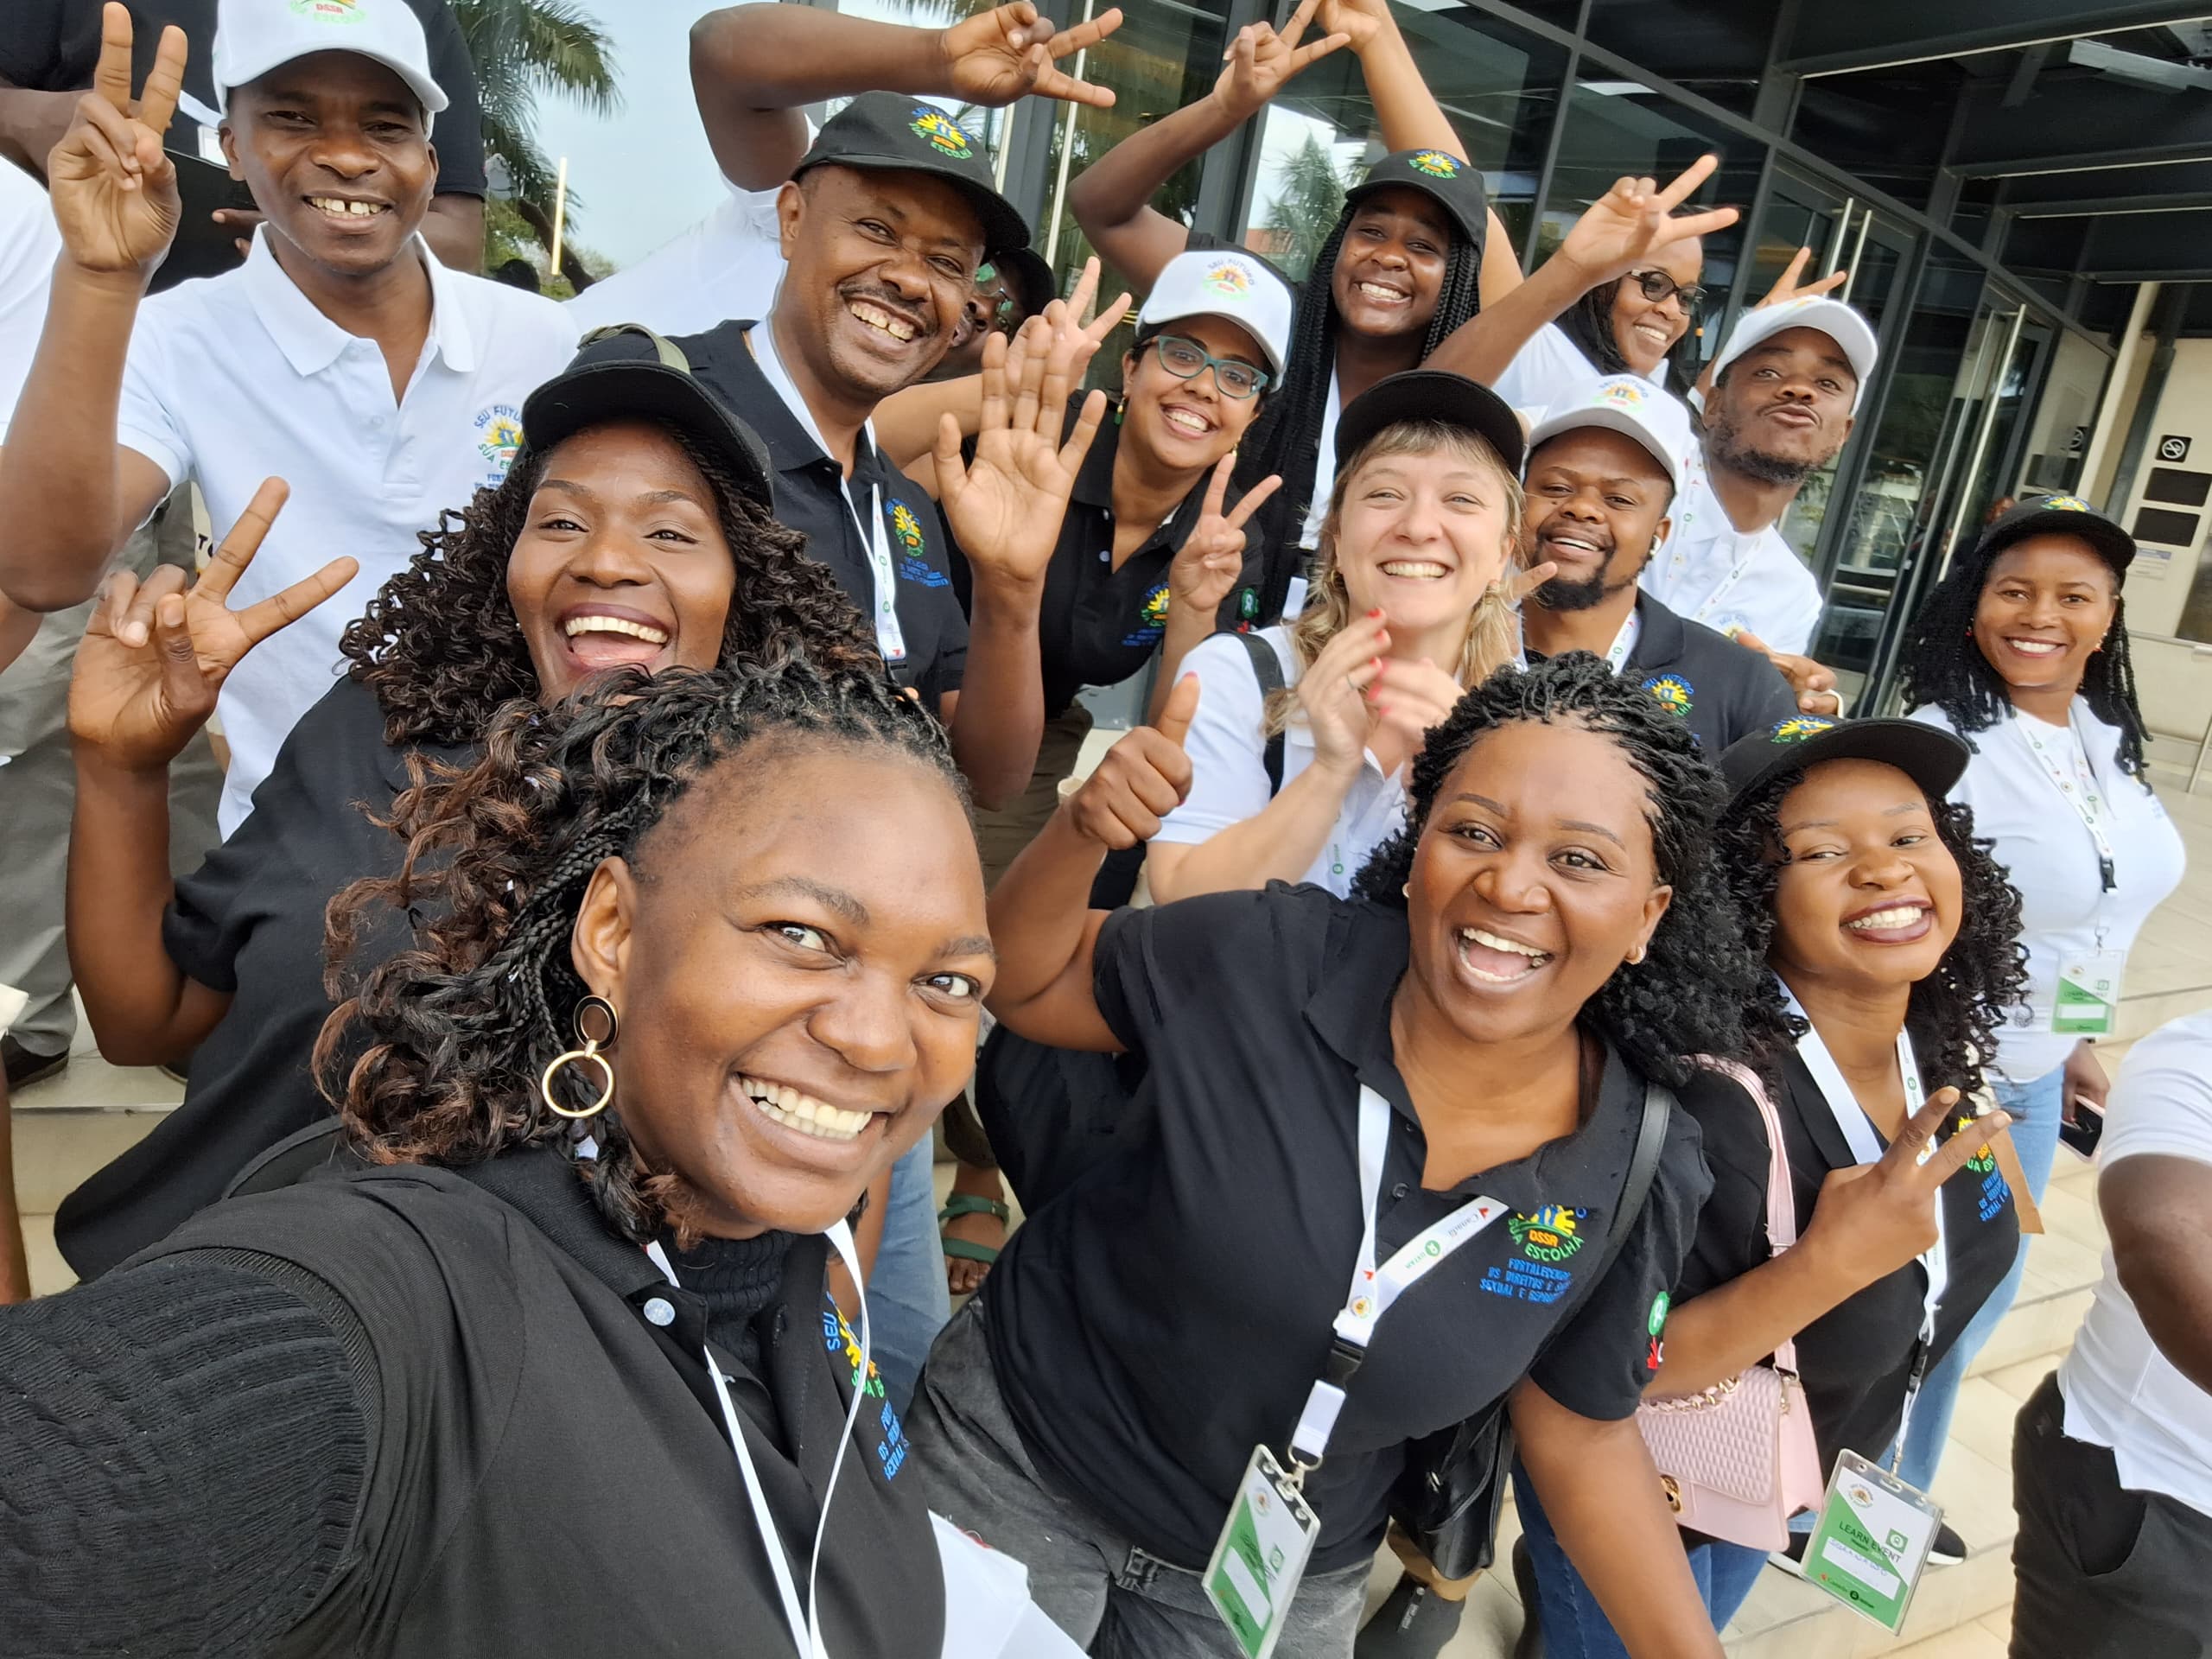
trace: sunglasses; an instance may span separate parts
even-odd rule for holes
[[[1214,370],[1217,385],[1224,396],[1240,401],[1253,397],[1270,384],[1269,373],[1243,361],[1214,357],[1196,342],[1182,337],[1165,334],[1155,336],[1150,344],[1156,347],[1161,365],[1178,379],[1192,379],[1210,366]]]
[[[1636,282],[1645,300],[1656,304],[1662,302],[1670,296],[1678,296],[1685,312],[1694,311],[1701,307],[1709,291],[1699,283],[1681,284],[1662,270],[1652,269],[1629,272],[1630,279]]]

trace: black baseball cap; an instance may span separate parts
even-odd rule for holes
[[[586,334],[574,359],[560,374],[533,390],[522,406],[523,438],[526,449],[541,454],[582,430],[619,419],[644,418],[667,422],[724,460],[741,491],[762,509],[772,512],[772,466],[764,442],[690,372],[687,359],[673,343],[639,324],[619,324]]]
[[[1798,714],[1740,738],[1725,751],[1719,762],[1731,794],[1731,810],[1776,775],[1834,760],[1863,759],[1892,766],[1910,776],[1931,800],[1945,798],[1964,773],[1972,752],[1966,742],[1950,731],[1916,721],[1892,718],[1840,720]]]
[[[1363,181],[1346,194],[1347,213],[1366,197],[1386,187],[1408,187],[1428,194],[1445,208],[1461,232],[1478,251],[1484,246],[1487,227],[1487,194],[1480,170],[1463,159],[1441,149],[1426,149],[1391,153],[1375,163]]]
[[[980,137],[965,131],[943,110],[917,98],[878,91],[861,93],[824,124],[791,175],[796,180],[819,165],[833,164],[864,169],[917,171],[942,176],[962,189],[982,220],[984,248],[995,251],[1027,247],[1031,231],[1021,214],[997,191],[992,172],[982,155]]]
[[[1986,527],[1975,547],[1975,561],[1983,563],[2019,541],[2040,534],[2061,534],[2075,537],[2085,542],[2120,575],[2124,575],[2138,551],[2135,541],[2121,524],[2094,510],[2080,498],[2069,494],[2056,494],[2018,504]]]
[[[1526,442],[1520,419],[1493,390],[1464,376],[1445,371],[1417,369],[1387,377],[1354,398],[1340,413],[1335,433],[1334,469],[1340,472],[1369,441],[1387,428],[1408,421],[1430,422],[1472,430],[1489,442],[1517,479],[1525,463]]]
[[[1023,320],[1038,314],[1058,296],[1058,284],[1050,264],[1032,248],[1023,245],[992,251],[985,263],[996,267],[1001,276],[1009,279],[1016,293]]]

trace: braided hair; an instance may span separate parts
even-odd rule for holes
[[[1784,1026],[1783,1006],[1773,976],[1747,940],[1745,921],[1712,856],[1714,828],[1726,796],[1720,778],[1681,722],[1591,652],[1564,652],[1522,671],[1508,665],[1463,696],[1444,721],[1431,730],[1410,771],[1406,828],[1376,850],[1357,880],[1358,896],[1402,910],[1418,842],[1452,772],[1484,734],[1515,721],[1574,727],[1612,740],[1648,784],[1645,810],[1660,880],[1674,892],[1641,964],[1618,969],[1585,1008],[1585,1018],[1646,1077],[1680,1088],[1693,1076],[1692,1055],[1744,1058]]]
[[[1960,734],[1976,749],[1973,734],[1996,728],[2012,709],[2005,683],[1969,635],[1991,567],[2006,547],[1986,551],[1980,545],[1936,588],[1912,623],[1903,659],[1903,693],[1908,709],[1933,704],[1942,709]],[[2080,691],[2095,716],[2122,733],[2115,754],[2121,769],[2149,788],[2145,749],[2149,735],[2138,698],[2123,599],[2115,572],[2114,613],[2103,641],[2085,668]]]
[[[2024,1005],[2028,989],[2025,952],[2018,942],[2022,927],[2019,896],[1993,855],[1993,842],[1974,837],[1971,810],[1962,803],[1931,798],[1928,804],[1938,837],[1957,862],[1961,878],[1962,911],[1960,931],[1933,974],[1911,987],[1907,1024],[1925,1043],[1933,1076],[1961,1081],[1962,1095],[1983,1086],[1983,1065],[1995,1052],[1997,1034],[2013,1008]],[[1751,950],[1763,961],[1771,947],[1777,924],[1775,900],[1783,867],[1790,860],[1779,838],[1779,811],[1783,798],[1805,779],[1802,769],[1777,774],[1728,808],[1717,839],[1718,866],[1732,893]],[[1771,1076],[1783,1054],[1807,1027],[1792,1014],[1786,1030],[1766,1029],[1757,1057]]]
[[[474,741],[502,702],[540,696],[537,676],[506,591],[507,566],[551,452],[525,448],[498,486],[478,490],[467,508],[442,512],[437,528],[418,533],[422,550],[385,582],[343,636],[340,647],[353,677],[371,687],[385,716],[385,740],[395,747],[416,743],[460,744]],[[674,442],[708,483],[736,569],[720,655],[725,660],[788,639],[804,639],[823,664],[856,664],[876,655],[861,617],[825,567],[801,556],[805,538],[777,522],[744,492],[721,456],[673,424],[646,421]]]
[[[616,670],[554,708],[510,701],[492,719],[480,760],[466,770],[411,756],[410,786],[397,796],[387,823],[408,844],[397,874],[357,880],[331,902],[327,945],[330,994],[371,911],[389,906],[430,912],[407,948],[376,966],[327,1021],[314,1054],[316,1080],[339,1107],[346,1135],[372,1163],[475,1164],[516,1147],[566,1144],[570,1123],[548,1110],[538,1092],[542,1069],[572,1044],[572,1010],[587,990],[570,962],[570,935],[583,894],[601,862],[618,856],[648,877],[655,857],[653,833],[674,803],[709,771],[741,761],[765,742],[810,747],[833,743],[883,749],[931,769],[966,804],[942,728],[871,665],[822,664],[786,647],[709,671]],[[599,1210],[620,1235],[642,1243],[666,1222],[679,1189],[641,1165],[615,1103],[590,1121],[599,1154],[586,1173]],[[590,1103],[570,1066],[556,1080],[575,1108]]]

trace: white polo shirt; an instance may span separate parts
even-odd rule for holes
[[[1551,321],[1537,330],[1492,384],[1492,390],[1517,412],[1540,411],[1560,401],[1565,394],[1603,374],[1558,323]],[[1667,365],[1665,359],[1643,377],[1657,385],[1664,385]]]
[[[559,371],[573,353],[575,327],[554,302],[442,266],[417,236],[414,249],[430,275],[435,314],[423,355],[397,404],[384,355],[374,341],[350,334],[319,311],[280,267],[260,230],[244,266],[215,277],[190,281],[144,301],[130,343],[119,408],[118,441],[160,465],[173,486],[188,476],[198,481],[219,543],[267,476],[284,478],[291,495],[232,600],[239,607],[267,596],[344,554],[359,560],[359,572],[341,593],[254,648],[224,683],[218,707],[232,756],[218,816],[226,836],[238,826],[292,724],[325,693],[340,670],[339,638],[381,585],[422,549],[416,534],[502,479],[520,443],[520,407],[530,391]]]
[[[1994,840],[1994,856],[2020,894],[2031,1009],[1999,1030],[1996,1060],[2002,1075],[2017,1084],[2032,1082],[2063,1065],[2078,1039],[2051,1030],[2061,965],[2102,948],[2127,952],[2152,912],[2171,894],[2185,871],[2183,842],[2153,791],[2120,771],[2116,757],[2120,733],[2098,719],[2077,699],[2077,725],[2107,811],[2102,818],[2114,853],[2115,888],[2105,893],[2094,840],[2027,741],[2024,716],[2013,710],[1989,731],[1962,734],[1977,749],[1951,798],[1972,808],[1976,836]],[[1942,709],[1930,706],[1911,711],[1910,718],[1956,732]],[[2037,722],[2043,734],[2064,740],[2065,730]]]
[[[1265,766],[1264,699],[1246,646],[1236,635],[1223,633],[1209,638],[1187,653],[1180,672],[1198,674],[1201,683],[1198,709],[1183,746],[1193,768],[1191,791],[1184,803],[1163,820],[1156,841],[1192,846],[1264,810],[1272,798]],[[1405,797],[1401,777],[1386,777],[1370,751],[1344,801],[1329,841],[1300,880],[1320,886],[1344,898],[1373,850],[1404,825]],[[1285,734],[1283,781],[1286,785],[1313,764],[1315,752],[1310,728],[1296,719]],[[1276,652],[1286,685],[1294,687],[1300,675],[1287,627],[1277,626],[1257,632]]]
[[[2065,1402],[2064,1431],[2070,1438],[2113,1449],[2122,1488],[2162,1493],[2212,1517],[2212,1396],[2196,1386],[2158,1351],[2120,1281],[2110,1249],[2107,1249],[2101,1284],[2058,1376]],[[2212,1165],[2212,1010],[2179,1018],[2133,1046],[2111,1091],[2109,1117],[2098,1158],[2105,1171],[2127,1157],[2157,1154]]]
[[[62,246],[47,192],[22,169],[0,162],[0,439],[3,435],[37,348],[46,310],[52,271]]]
[[[1703,455],[1694,451],[1687,464],[1685,486],[1672,511],[1673,530],[1661,555],[1648,563],[1640,579],[1640,587],[1681,615],[1728,635],[1747,629],[1776,650],[1800,655],[1808,651],[1821,613],[1823,599],[1811,573],[1775,526],[1747,533],[1737,530],[1711,485]]]
[[[748,192],[730,185],[730,194],[712,213],[633,265],[594,283],[564,305],[572,327],[579,335],[591,328],[626,322],[639,322],[663,334],[704,334],[726,320],[769,316],[784,271],[775,207],[779,189]]]

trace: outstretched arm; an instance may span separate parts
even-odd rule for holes
[[[1074,79],[1056,67],[1060,60],[1111,35],[1122,21],[1118,9],[1059,33],[1029,0],[1016,0],[944,29],[874,22],[802,6],[757,3],[710,12],[692,26],[690,58],[696,100],[717,162],[731,182],[748,191],[770,188],[787,179],[808,146],[802,105],[872,89],[958,98],[975,105],[1000,106],[1027,93],[1104,106],[1114,103],[1112,92]]]

